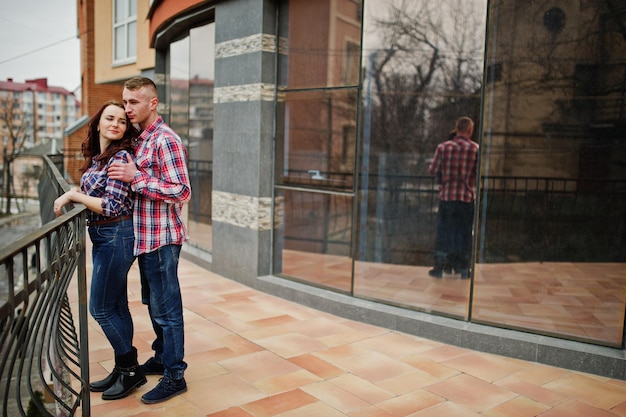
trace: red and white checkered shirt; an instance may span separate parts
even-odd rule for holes
[[[188,240],[188,232],[182,218],[182,206],[191,199],[191,190],[187,166],[187,151],[179,136],[160,117],[140,134],[135,152],[138,171],[131,184],[132,190],[136,192],[134,205],[135,255],[151,252],[163,246],[173,244],[181,244]]]
[[[429,174],[440,177],[441,183],[439,190],[439,199],[443,201],[454,201],[473,202],[475,199],[475,191],[477,171],[477,162],[479,145],[475,142],[463,136],[457,136],[452,139],[439,144],[436,149],[434,157],[429,167]]]

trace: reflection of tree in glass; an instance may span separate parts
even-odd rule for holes
[[[375,14],[380,17],[372,19],[373,33],[368,33],[368,37],[377,39],[365,48],[369,55],[370,73],[372,85],[372,106],[371,145],[373,153],[415,153],[430,156],[436,143],[444,139],[456,119],[461,115],[469,115],[476,118],[479,107],[479,93],[481,84],[486,5],[485,0],[442,0],[435,2],[428,0],[400,0],[374,6],[369,10],[368,17]]]
[[[367,68],[365,84],[364,147],[365,168],[375,173],[367,185],[372,192],[366,193],[370,230],[363,234],[365,240],[372,238],[364,244],[363,258],[386,262],[414,265],[430,265],[435,231],[436,191],[433,178],[428,173],[428,164],[438,143],[446,140],[458,116],[469,116],[479,121],[486,13],[486,0],[388,0],[377,2],[366,2],[364,29],[364,64]]]

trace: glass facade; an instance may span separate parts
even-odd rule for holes
[[[538,3],[493,1],[490,8],[484,112],[482,175],[472,313],[473,320],[506,327],[528,330],[614,346],[623,345],[626,239],[625,227],[626,199],[626,148],[623,134],[626,112],[623,99],[626,92],[626,54],[623,27],[626,16],[615,11],[610,2],[578,1],[556,7]]]
[[[312,2],[293,0],[280,2],[280,57],[276,131],[275,182],[274,274],[291,279],[393,305],[474,322],[611,346],[622,347],[626,286],[626,147],[623,134],[626,117],[626,56],[623,31],[626,10],[605,2],[582,0],[556,6],[536,1],[443,0],[435,3],[426,0],[381,2],[348,0]],[[476,122],[472,139],[480,145],[470,278],[466,281],[452,271],[441,279],[430,277],[439,208],[437,180],[427,171],[437,145],[446,140],[458,117],[468,116]]]
[[[279,0],[278,35],[272,48],[264,44],[260,55],[276,53],[275,66],[263,66],[263,80],[276,79],[273,178],[258,178],[258,190],[273,181],[271,239],[271,274],[359,298],[471,322],[614,347],[623,347],[626,300],[626,148],[623,131],[626,124],[626,61],[625,43],[626,7],[614,7],[614,2],[583,0],[553,4],[538,1],[470,0],[411,1],[335,0]],[[170,124],[186,141],[194,196],[189,206],[190,245],[210,254],[213,248],[212,205],[215,24],[194,22],[189,29],[171,35],[167,55]],[[445,271],[440,279],[431,276],[440,209],[438,179],[428,171],[437,146],[448,139],[457,119],[466,115],[476,123],[471,139],[479,145],[469,279],[462,279],[457,270]],[[239,45],[245,55],[251,38],[233,40],[224,26],[224,49]],[[251,213],[233,209],[228,229]],[[232,65],[228,86],[233,88],[239,69]],[[236,275],[247,260],[235,259],[231,263]],[[248,107],[220,103],[233,113]],[[223,245],[221,256],[229,256],[236,246]],[[243,81],[238,94],[255,90]],[[222,189],[236,200],[239,189]]]
[[[212,222],[211,211],[212,207],[213,169],[213,112],[215,41],[215,23],[209,23],[189,29],[187,34],[180,39],[170,43],[168,54],[168,76],[169,82],[168,97],[170,126],[180,135],[187,147],[189,159],[188,166],[192,190],[192,198],[188,206],[189,245],[208,253],[212,251]]]
[[[288,51],[281,61],[278,70],[280,103],[278,107],[275,167],[277,210],[280,214],[276,226],[274,257],[275,272],[294,279],[348,293],[352,293],[352,268],[353,263],[352,238],[354,230],[353,211],[355,200],[355,176],[359,82],[359,71],[362,4],[354,1],[339,1],[334,9],[332,2],[311,2],[303,0],[290,1],[280,3],[280,51]]]

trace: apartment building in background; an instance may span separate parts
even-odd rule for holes
[[[37,197],[36,180],[42,163],[40,157],[36,155],[37,151],[48,153],[60,153],[65,130],[76,122],[80,109],[80,103],[75,94],[62,87],[48,85],[47,78],[26,80],[22,83],[9,78],[5,81],[0,81],[0,102],[2,106],[0,110],[3,116],[0,120],[0,151],[3,156],[13,154],[15,144],[16,158],[11,164],[12,184],[12,195],[19,197]],[[7,190],[3,184],[2,190]]]

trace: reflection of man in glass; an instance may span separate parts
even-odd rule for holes
[[[428,274],[437,278],[442,278],[444,269],[459,273],[462,279],[469,278],[470,259],[477,169],[478,144],[470,139],[473,133],[474,123],[469,117],[462,117],[457,120],[455,128],[456,135],[451,139],[439,144],[436,149],[433,160],[429,167],[429,173],[440,180],[437,232],[434,249],[434,267]]]

